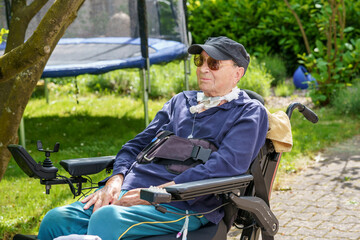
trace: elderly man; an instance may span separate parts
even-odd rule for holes
[[[255,157],[264,143],[268,127],[267,112],[258,101],[250,99],[245,92],[237,88],[237,84],[246,71],[250,58],[244,47],[240,44],[226,37],[209,38],[203,45],[196,44],[189,47],[188,52],[195,55],[194,59],[199,87],[201,91],[186,91],[178,94],[165,104],[146,129],[124,145],[117,155],[112,176],[103,181],[103,186],[80,202],[51,210],[44,218],[40,227],[38,239],[43,240],[71,234],[81,234],[96,235],[104,239],[134,239],[149,235],[157,235],[180,232],[184,226],[190,231],[197,229],[209,222],[217,223],[223,218],[223,210],[218,207],[222,204],[220,200],[211,195],[184,202],[176,202],[165,205],[167,209],[173,212],[183,214],[191,214],[185,222],[185,217],[170,213],[160,213],[149,203],[140,199],[140,189],[152,186],[164,186],[211,178],[240,175],[246,172]],[[204,164],[198,164],[179,171],[172,171],[168,165],[155,162],[143,164],[136,161],[138,154],[157,136],[164,130],[169,131],[184,139],[202,139],[206,140],[215,147]]]

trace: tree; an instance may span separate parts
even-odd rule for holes
[[[318,0],[310,10],[310,17],[318,29],[319,35],[315,40],[315,49],[307,54],[297,55],[300,59],[299,63],[304,64],[316,80],[316,82],[310,82],[310,95],[314,103],[320,105],[324,106],[330,103],[338,91],[351,85],[357,79],[359,79],[360,51],[360,38],[354,39],[348,39],[345,35],[355,29],[351,26],[346,27],[346,6],[344,0]],[[287,2],[287,0],[284,0],[292,12],[299,25],[300,29],[302,29],[300,20]],[[306,33],[302,30],[305,44],[307,42]]]
[[[53,3],[30,38],[25,43],[25,34],[30,21],[49,0],[37,0],[27,4],[27,0],[12,0],[11,5],[11,19],[5,52],[3,56],[0,56],[0,182],[4,175],[11,157],[11,153],[6,149],[9,144],[16,144],[18,141],[17,133],[24,110],[52,52],[67,28],[75,20],[78,11],[85,0],[58,0]]]

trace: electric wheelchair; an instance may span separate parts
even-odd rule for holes
[[[232,226],[242,229],[240,240],[256,240],[260,238],[267,240],[274,239],[279,227],[279,223],[276,217],[271,211],[269,201],[272,187],[281,157],[281,153],[276,152],[272,141],[267,139],[247,173],[239,176],[204,180],[186,183],[165,187],[165,191],[156,191],[149,189],[142,190],[141,198],[150,202],[156,207],[161,203],[167,203],[173,201],[187,201],[203,195],[213,194],[222,199],[225,216],[219,224],[209,223],[205,226],[195,231],[188,232],[187,239],[202,239],[223,240],[227,239],[227,234]],[[83,189],[83,184],[89,180],[83,176],[99,173],[104,170],[111,171],[114,162],[115,156],[61,160],[60,165],[70,174],[70,178],[57,175],[58,169],[53,166],[49,158],[51,153],[59,151],[59,144],[55,145],[54,150],[44,150],[40,141],[38,141],[38,150],[45,152],[46,160],[38,164],[21,145],[9,145],[8,148],[18,165],[30,177],[39,178],[41,184],[45,185],[46,193],[49,194],[52,185],[61,184],[69,184],[73,196],[80,196]],[[302,113],[306,119],[314,123],[318,121],[317,115],[311,110],[302,104],[296,102],[289,105],[286,112],[289,119],[296,108]],[[176,240],[176,234],[165,235],[142,238],[142,240]],[[16,234],[13,240],[35,240],[37,236]],[[263,97],[253,92],[247,91],[248,95],[264,104]]]

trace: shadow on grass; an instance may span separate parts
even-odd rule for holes
[[[75,116],[63,117],[51,116],[25,119],[25,126],[26,145],[27,149],[36,162],[43,161],[45,157],[44,153],[38,151],[36,147],[37,140],[41,140],[45,148],[53,149],[56,142],[60,142],[60,149],[58,153],[52,153],[50,157],[56,167],[61,160],[66,159],[85,157],[93,157],[111,155],[116,155],[117,153],[126,142],[134,137],[144,129],[144,120],[132,118],[126,116],[122,118],[108,117],[96,117],[85,115],[77,115]],[[10,163],[4,178],[17,176],[22,172],[13,159]]]
[[[40,224],[42,217],[50,210],[60,205],[68,199],[69,199],[69,191],[61,190],[63,191],[56,191],[56,197],[52,196],[53,197],[46,197],[46,200],[38,200],[46,202],[46,204],[41,204],[42,206],[40,211],[36,211],[30,217],[25,213],[19,214],[18,216],[14,216],[14,219],[11,219],[12,225],[11,223],[9,227],[5,224],[0,224],[0,229],[2,233],[0,236],[0,239],[7,240],[13,239],[16,234],[37,235],[37,230]],[[44,195],[41,191],[37,193],[32,193],[35,195]],[[20,204],[24,204],[24,201],[21,201]],[[27,182],[25,177],[24,182],[25,183]],[[17,208],[16,204],[13,208]],[[19,195],[21,196],[21,192]],[[45,197],[42,198],[45,199]]]

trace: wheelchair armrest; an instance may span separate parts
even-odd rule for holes
[[[176,184],[171,186],[165,187],[167,194],[171,194],[171,200],[178,200],[184,201],[193,199],[200,196],[211,194],[217,194],[226,193],[234,191],[238,191],[246,188],[253,179],[252,175],[245,174],[240,176],[208,179],[179,184]],[[142,189],[143,194],[141,196],[142,199],[147,200],[151,202],[158,203],[164,203],[164,200],[164,199],[168,199],[165,202],[169,202],[170,198],[164,197],[164,194],[158,193],[158,192],[145,189]]]
[[[200,196],[211,194],[218,194],[231,192],[236,190],[245,189],[253,179],[253,176],[248,174],[238,176],[208,179],[197,181],[179,184],[174,185],[166,187],[165,188],[167,192],[172,194],[172,199],[177,200],[188,200],[193,199]]]
[[[60,165],[72,176],[78,176],[95,174],[100,172],[105,169],[110,169],[113,167],[114,159],[115,161],[115,156],[103,156],[103,157],[81,158],[64,160],[60,161]]]

